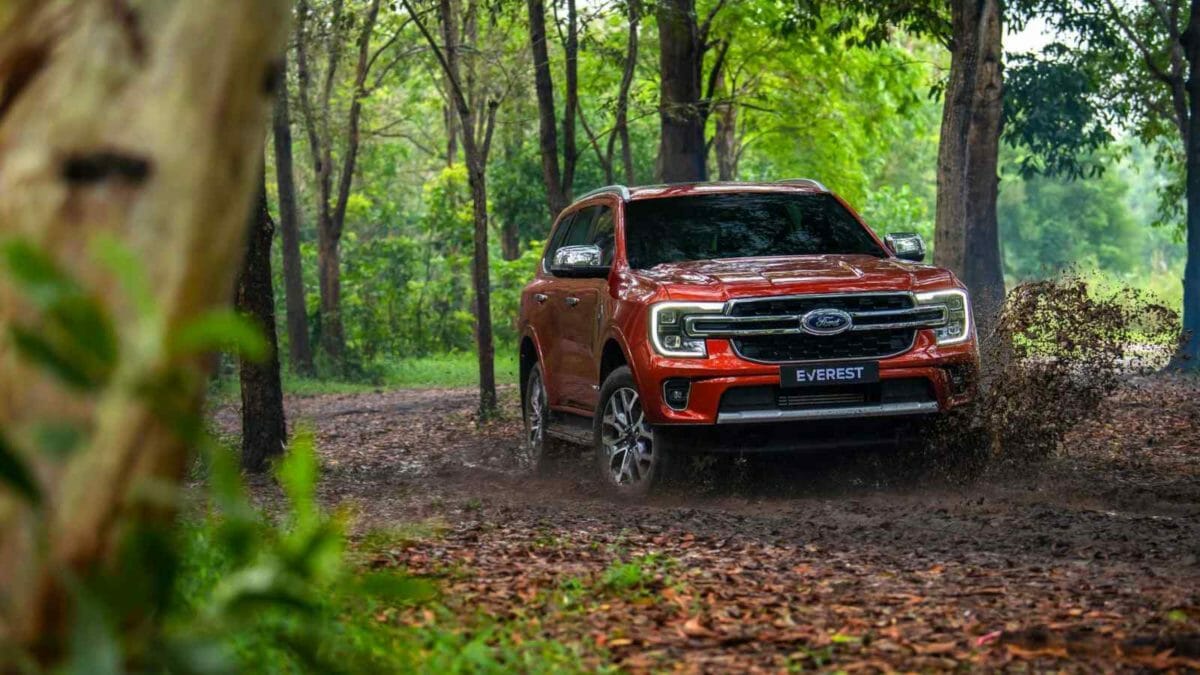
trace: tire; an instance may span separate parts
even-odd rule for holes
[[[521,468],[529,472],[544,474],[548,472],[552,459],[558,450],[558,444],[545,433],[550,417],[550,411],[540,364],[535,364],[526,381],[526,394],[522,406],[522,413],[524,428],[521,450],[522,456],[517,460],[522,464]]]
[[[645,422],[640,403],[640,395],[630,369],[624,366],[613,371],[606,379],[601,388],[597,411],[593,423],[593,439],[596,467],[599,477],[606,490],[620,499],[634,501],[645,497],[663,484],[669,460],[668,443],[664,433],[656,431]]]

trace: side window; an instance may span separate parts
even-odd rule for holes
[[[567,233],[570,229],[577,215],[575,212],[564,216],[555,229],[553,233],[543,261],[543,266],[544,270],[549,271],[555,252],[560,248]]]
[[[612,265],[615,248],[615,222],[613,210],[607,206],[595,207],[598,211],[590,229],[589,239],[588,243],[599,247],[602,252],[602,264],[607,265]]]
[[[556,230],[551,245],[547,251],[547,256],[544,261],[544,268],[549,272],[555,253],[562,247],[588,243],[591,226],[597,207],[589,207],[565,216]]]
[[[555,254],[561,247],[592,244],[601,247],[603,264],[608,265],[612,263],[615,247],[615,237],[614,216],[611,208],[604,206],[590,206],[564,217],[554,234],[544,262],[544,268],[549,271]]]
[[[590,243],[590,238],[591,226],[597,212],[601,208],[593,206],[581,210],[576,213],[570,228],[566,233],[559,247],[568,246],[582,245]]]

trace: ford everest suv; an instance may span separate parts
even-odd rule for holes
[[[774,183],[720,183],[604,188],[583,195],[557,218],[536,276],[522,292],[519,318],[521,392],[528,459],[541,464],[552,442],[566,441],[593,447],[600,478],[620,496],[641,496],[659,482],[671,457],[681,452],[784,450],[894,444],[925,422],[971,401],[979,360],[968,293],[949,271],[921,263],[926,248],[918,235],[876,236],[843,200],[813,180],[791,180]]]

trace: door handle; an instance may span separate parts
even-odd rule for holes
[[[539,303],[545,303],[548,299],[548,295],[541,293],[534,293],[533,298]]]
[[[569,296],[565,298],[565,300],[568,306],[574,307],[580,302],[579,298],[573,296]]]

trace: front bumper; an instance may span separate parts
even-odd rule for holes
[[[930,330],[919,331],[913,348],[905,353],[878,361],[881,385],[927,383],[928,395],[897,398],[886,396],[848,404],[786,406],[769,403],[756,407],[731,409],[721,403],[729,391],[746,388],[778,388],[780,383],[780,365],[747,361],[735,353],[727,339],[708,339],[708,357],[700,359],[662,358],[646,343],[635,357],[640,366],[635,371],[648,419],[653,424],[686,425],[736,425],[864,418],[898,418],[937,414],[968,403],[975,397],[978,362],[977,350],[973,340],[954,345],[938,346]],[[664,386],[668,382],[675,384],[686,381],[688,390],[686,407],[668,406]]]

